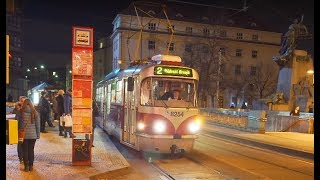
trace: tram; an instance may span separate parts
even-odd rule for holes
[[[168,153],[172,152],[172,148],[182,149],[187,152],[192,149],[194,141],[201,126],[201,122],[197,100],[197,90],[199,78],[198,73],[194,69],[182,66],[181,59],[179,56],[164,55],[157,55],[152,57],[152,62],[141,65],[133,65],[123,70],[116,70],[110,73],[101,81],[97,83],[96,96],[96,101],[102,114],[98,121],[98,125],[102,128],[109,134],[115,136],[123,144],[139,151],[157,151],[161,153]]]

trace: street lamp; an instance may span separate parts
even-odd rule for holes
[[[34,66],[34,70],[37,70],[39,68],[35,67]]]
[[[44,69],[44,66],[42,65],[39,67],[42,69]]]
[[[28,67],[27,72],[30,72],[30,69]]]

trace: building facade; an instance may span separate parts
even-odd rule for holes
[[[113,70],[112,65],[112,42],[109,36],[108,38],[103,38],[98,40],[96,44],[94,53],[93,72],[94,72],[93,79],[93,92],[96,92],[96,88],[95,85],[100,81],[109,73]]]
[[[138,9],[139,19],[135,13],[132,3],[128,8],[117,15],[113,22],[114,28],[111,36],[112,48],[112,69],[125,68],[132,62],[139,59],[151,59],[152,56],[159,54],[169,54],[181,56],[183,63],[187,66],[192,67],[198,70],[200,76],[199,89],[199,98],[201,107],[228,107],[232,104],[239,107],[246,102],[250,105],[253,100],[260,99],[274,92],[276,88],[277,80],[278,66],[271,58],[278,53],[280,46],[282,33],[275,32],[260,25],[247,14],[239,15],[235,18],[221,18],[225,20],[220,21],[221,17],[226,17],[226,15],[205,13],[210,11],[189,11],[184,7],[179,10],[179,6],[171,5],[166,10],[168,20],[161,9],[149,6],[135,6]],[[195,14],[190,14],[190,12],[199,12]]]
[[[23,66],[24,52],[24,47],[23,20],[24,16],[23,9],[23,0],[6,0],[6,34],[9,35],[9,43],[10,53],[11,57],[9,61],[9,79],[10,81],[6,89],[6,98],[10,94],[16,101],[20,95],[26,95],[27,85],[27,81],[25,80],[21,71]]]

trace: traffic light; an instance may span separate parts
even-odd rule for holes
[[[10,57],[9,50],[9,35],[6,35],[6,84],[9,84],[9,57],[10,59],[9,55]]]

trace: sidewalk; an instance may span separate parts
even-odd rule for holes
[[[302,157],[310,159],[313,159],[314,155],[314,134],[310,134],[294,132],[267,132],[263,134],[241,131],[236,129],[232,129],[232,127],[225,127],[215,123],[208,123],[204,125],[203,130],[207,132],[212,135],[219,136],[225,138],[254,146],[265,148],[272,150],[275,150],[279,152]]]
[[[58,136],[58,127],[52,128],[46,127],[48,133],[41,133],[40,139],[36,141],[35,150],[34,170],[31,172],[23,172],[24,165],[19,163],[17,152],[17,145],[6,145],[6,178],[14,180],[19,179],[25,179],[29,180],[38,179],[52,180],[65,179],[87,179],[95,177],[100,174],[104,174],[113,171],[126,170],[130,165],[110,140],[106,133],[102,131],[98,126],[95,130],[94,146],[92,149],[92,166],[72,166],[72,144],[71,138],[65,138],[62,136]]]

